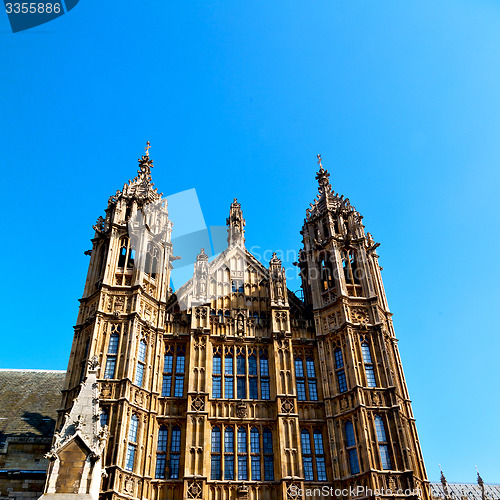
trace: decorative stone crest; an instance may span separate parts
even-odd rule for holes
[[[191,410],[193,411],[200,412],[205,410],[205,400],[203,396],[196,396],[192,398],[191,406]]]
[[[236,410],[236,414],[238,418],[247,418],[248,414],[248,407],[246,402],[241,401],[237,403]]]
[[[187,490],[187,498],[190,499],[202,499],[203,489],[203,485],[202,481],[194,479],[195,480],[190,480],[188,481]]]
[[[281,413],[294,413],[295,407],[294,400],[291,398],[282,398],[281,401]]]

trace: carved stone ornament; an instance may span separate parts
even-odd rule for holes
[[[296,482],[286,483],[286,499],[289,500],[295,500],[300,498],[300,494],[301,490],[300,483]]]
[[[293,413],[295,408],[294,401],[292,398],[282,398],[281,403],[281,412],[284,413]]]
[[[238,403],[236,409],[236,414],[238,418],[247,418],[248,414],[248,407],[246,402],[241,401],[239,402]]]
[[[246,485],[239,485],[237,491],[237,496],[238,500],[248,500],[249,487]]]
[[[187,498],[190,499],[202,499],[203,488],[203,484],[202,481],[194,479],[195,480],[192,480],[188,481],[187,492]]]
[[[205,402],[204,397],[200,396],[196,396],[192,398],[191,406],[191,410],[193,411],[197,411],[197,412],[206,410],[205,409]]]

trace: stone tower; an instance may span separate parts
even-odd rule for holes
[[[299,260],[306,307],[314,316],[315,335],[322,380],[324,406],[334,483],[338,486],[362,485],[372,490],[379,489],[403,490],[420,489],[424,497],[428,494],[426,474],[423,459],[390,313],[382,281],[376,250],[379,244],[374,242],[370,233],[365,233],[362,218],[349,201],[332,190],[329,180],[329,174],[323,167],[318,154],[318,195],[307,211],[302,231],[303,245]]]
[[[80,445],[74,429],[66,430],[86,398],[99,405],[87,418],[99,419],[87,441],[96,443],[93,452],[82,446],[81,462],[93,461],[92,491],[84,491],[95,500],[95,471],[102,471],[99,497],[113,499],[291,500],[302,498],[306,488],[334,488],[364,487],[358,496],[372,497],[377,489],[401,490],[408,497],[407,489],[420,489],[423,500],[429,499],[423,461],[375,251],[377,246],[361,225],[361,218],[348,201],[332,192],[327,173],[320,164],[318,197],[306,214],[299,262],[304,294],[303,302],[287,289],[285,269],[275,252],[265,266],[246,249],[243,210],[236,198],[229,206],[227,249],[212,260],[199,248],[191,279],[174,294],[169,289],[173,252],[167,207],[150,180],[152,163],[147,152],[140,160],[139,174],[109,199],[106,215],[96,223],[88,275],[75,329],[58,430]],[[52,452],[46,494],[83,493],[80,469],[66,467],[59,453],[64,447],[58,436]]]

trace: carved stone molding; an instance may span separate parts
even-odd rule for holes
[[[247,418],[248,414],[248,407],[246,402],[241,401],[239,402],[238,403],[236,409],[236,414],[238,418]]]
[[[203,482],[199,480],[194,479],[192,480],[188,480],[187,491],[187,498],[190,499],[202,499],[203,489]]]
[[[205,398],[202,396],[196,396],[192,398],[191,405],[191,410],[194,411],[198,412],[205,411]]]

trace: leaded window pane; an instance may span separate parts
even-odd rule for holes
[[[272,434],[271,430],[267,428],[265,428],[263,432],[263,453],[266,454],[271,454],[273,453],[273,449]]]
[[[249,381],[249,398],[252,399],[258,399],[258,379],[256,378],[250,378]]]
[[[134,464],[135,458],[136,446],[131,444],[129,444],[127,448],[126,460],[125,469],[129,471],[133,471]]]
[[[269,380],[261,380],[261,396],[263,400],[269,400],[270,398],[270,385]]]
[[[383,442],[387,441],[386,436],[385,427],[381,416],[376,414],[375,419],[375,425],[377,437],[378,442]]]
[[[166,459],[166,455],[162,454],[164,455],[157,455],[156,461],[155,478],[160,479],[165,479]]]
[[[355,446],[356,444],[354,429],[353,425],[351,421],[347,421],[345,424],[346,443],[347,447]]]
[[[311,445],[309,432],[306,430],[302,430],[301,435],[302,453],[305,454],[311,454]]]
[[[342,352],[340,348],[336,348],[334,352],[335,360],[335,365],[336,369],[338,369],[343,368],[344,364]]]
[[[352,449],[350,450],[349,451],[349,458],[350,470],[351,474],[356,474],[360,472],[358,457],[356,449]]]
[[[273,481],[274,479],[274,468],[273,457],[271,456],[265,456],[264,459],[264,480],[267,481]]]
[[[179,355],[177,356],[176,365],[176,373],[181,374],[183,374],[185,371],[185,356],[183,355]]]
[[[370,349],[368,344],[364,342],[361,346],[362,350],[362,354],[364,363],[372,364],[372,361]]]
[[[376,387],[376,382],[375,378],[374,369],[372,366],[365,366],[366,373],[367,379],[367,383],[368,387]]]
[[[251,453],[260,453],[260,446],[259,433],[258,429],[254,427],[254,428],[251,429],[250,438],[250,449]]]
[[[345,373],[342,369],[341,371],[337,372],[337,377],[339,386],[339,390],[341,393],[347,391],[347,385]]]
[[[226,427],[225,429],[224,442],[224,449],[225,453],[234,453],[234,431],[232,427]]]
[[[246,453],[247,451],[246,434],[247,436],[246,429],[247,428],[241,427],[239,428],[238,429],[238,453]]]
[[[217,356],[213,358],[213,374],[217,374],[220,375],[221,373],[221,360],[220,356]]]
[[[243,356],[238,356],[237,359],[237,374],[240,375],[244,375],[246,374],[245,357]]]
[[[180,451],[181,434],[181,430],[179,428],[175,428],[172,430],[171,449],[171,453],[179,453]]]
[[[260,371],[261,377],[265,377],[269,376],[269,368],[268,359],[266,358],[262,358],[261,356],[260,361]]]
[[[221,398],[221,378],[219,377],[215,377],[213,378],[212,389],[212,397],[215,398]]]
[[[145,341],[143,340],[140,341],[139,347],[138,360],[142,362],[144,362],[145,361],[146,353],[147,346]]]
[[[109,379],[115,378],[114,377],[116,365],[116,357],[112,357],[108,356],[106,362],[105,370],[104,374],[104,378]]]
[[[313,434],[315,453],[316,455],[320,455],[324,454],[323,441],[322,435],[321,431],[317,430],[315,430]]]
[[[173,367],[173,355],[171,354],[166,354],[164,358],[164,369],[163,371],[167,373],[172,373]]]
[[[169,476],[170,479],[178,479],[179,477],[180,456],[178,455],[171,455],[170,461]]]
[[[239,456],[238,459],[238,479],[241,480],[247,480],[248,478],[247,463],[247,456],[245,455],[243,456]]]
[[[119,337],[118,334],[114,333],[112,335],[111,333],[108,349],[108,354],[117,354],[118,352]]]
[[[311,359],[307,359],[306,361],[306,365],[307,377],[310,378],[316,378],[315,372],[314,361]]]
[[[322,457],[317,457],[316,460],[317,469],[318,481],[326,481],[327,479],[326,472],[325,459]]]
[[[234,397],[234,386],[233,377],[226,376],[225,379],[225,388],[224,386],[225,394],[225,398],[229,399],[233,399]]]
[[[252,456],[251,459],[251,479],[255,481],[260,481],[261,479],[261,465],[260,456]]]
[[[211,459],[211,479],[214,480],[220,480],[221,478],[221,457],[219,456],[212,456]]]
[[[166,397],[170,396],[171,390],[171,382],[172,378],[171,375],[168,375],[164,374],[163,376],[162,387],[162,397]]]
[[[138,424],[138,417],[134,414],[131,418],[129,430],[128,440],[132,442],[137,442]]]
[[[296,377],[304,377],[304,373],[303,362],[301,358],[295,358],[294,362],[295,366],[295,371]]]
[[[182,397],[183,395],[184,380],[184,376],[176,376],[175,378],[174,397]]]
[[[221,436],[220,434],[221,432],[219,427],[214,427],[212,430],[211,449],[212,453],[220,453],[221,451]]]
[[[238,399],[246,399],[246,381],[244,377],[238,377],[237,380],[237,395]]]
[[[309,380],[309,399],[313,401],[316,401],[318,398],[317,390],[317,386],[316,381]]]
[[[224,370],[226,375],[233,375],[233,358],[232,356],[229,356],[225,357],[225,370]]]
[[[249,371],[249,375],[257,375],[257,359],[256,357],[252,355],[253,356],[249,356],[248,361]]]
[[[304,401],[306,400],[306,396],[305,383],[303,380],[297,380],[297,396],[299,401]]]
[[[167,428],[163,427],[162,426],[159,430],[158,437],[158,442],[157,451],[162,452],[166,452],[167,450],[167,442],[168,432]]]
[[[224,457],[224,479],[227,480],[234,480],[234,456],[230,455]]]
[[[135,384],[139,386],[142,386],[144,377],[144,365],[140,363],[139,362],[137,366],[136,373]]]
[[[388,470],[392,468],[391,463],[388,445],[386,444],[380,444],[379,447],[382,465],[383,470]]]
[[[101,427],[104,427],[108,425],[108,420],[109,416],[108,411],[107,409],[101,409],[100,419],[100,423]]]
[[[304,457],[303,459],[304,471],[305,481],[313,481],[314,479],[313,466],[313,461],[312,457]]]

